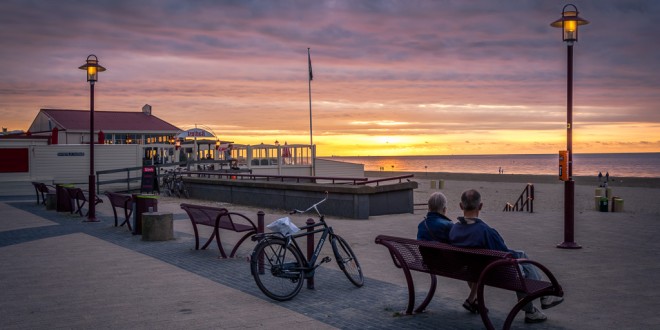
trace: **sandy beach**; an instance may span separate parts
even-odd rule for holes
[[[364,172],[369,178],[391,177],[409,174],[414,174],[412,180],[418,182],[418,187],[415,191],[415,204],[425,203],[428,195],[434,191],[442,191],[447,197],[449,201],[449,211],[454,218],[459,215],[458,201],[461,193],[465,190],[473,188],[480,191],[484,200],[484,212],[501,212],[508,201],[514,204],[528,183],[533,184],[535,192],[534,212],[542,216],[548,212],[563,211],[564,195],[564,183],[554,176],[542,175],[515,175],[450,173]],[[612,195],[624,200],[624,214],[646,214],[660,216],[660,205],[655,198],[660,192],[660,178],[613,178],[608,185],[611,189]],[[576,181],[575,196],[575,215],[593,212],[595,208],[594,197],[599,186],[597,177],[577,177]],[[431,188],[431,180],[437,180],[436,189]],[[440,180],[444,180],[444,188],[438,189]]]

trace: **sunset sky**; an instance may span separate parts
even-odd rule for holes
[[[96,111],[140,111],[143,104],[151,104],[155,115],[183,129],[203,125],[211,128],[221,139],[243,144],[310,143],[307,47],[311,48],[314,79],[311,83],[313,138],[319,155],[412,155],[554,153],[566,147],[566,45],[561,38],[561,30],[550,26],[568,2],[523,0],[433,1],[341,1],[186,1],[176,0],[36,1],[4,0],[0,3],[0,125],[10,130],[27,130],[40,108],[89,110],[89,85],[80,69],[89,54],[95,54],[107,71],[100,73],[95,89]],[[589,25],[579,27],[579,41],[574,48],[574,153],[660,152],[660,0],[573,1]]]

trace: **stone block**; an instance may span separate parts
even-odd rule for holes
[[[174,239],[173,228],[173,214],[168,212],[146,212],[142,214],[142,240],[147,241],[165,241]]]

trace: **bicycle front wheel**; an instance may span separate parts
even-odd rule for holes
[[[331,240],[332,247],[337,263],[346,276],[355,286],[360,287],[364,284],[363,274],[359,263],[355,255],[347,242],[341,237],[335,234]]]
[[[251,256],[251,272],[259,289],[267,296],[274,300],[283,301],[289,300],[296,296],[303,286],[304,280],[304,259],[298,250],[292,244],[287,244],[286,240],[277,238],[270,238],[264,240],[257,244]]]

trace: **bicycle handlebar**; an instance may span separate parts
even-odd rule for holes
[[[305,210],[300,210],[296,209],[292,210],[289,214],[292,214],[305,213],[313,209],[314,209],[319,217],[323,217],[317,207],[319,205],[325,202],[328,198],[328,193],[329,192],[325,191],[325,196],[323,199],[316,203],[311,206]]]

